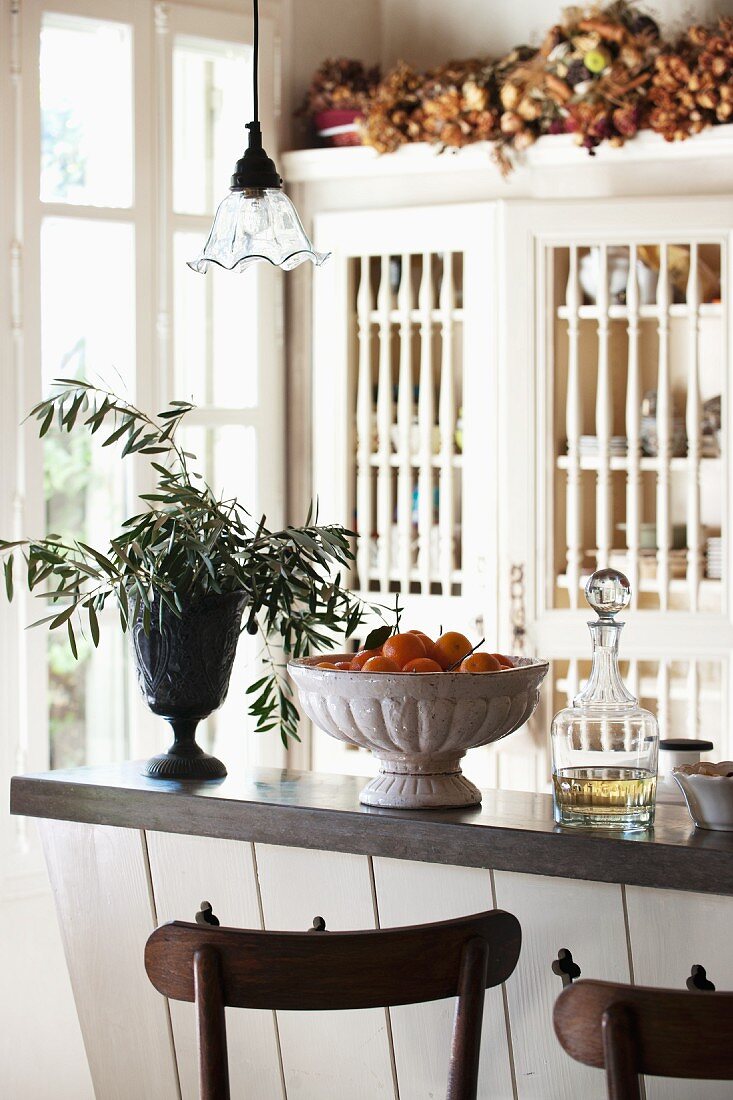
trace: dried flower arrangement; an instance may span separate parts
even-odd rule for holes
[[[392,152],[407,142],[427,142],[452,149],[480,141],[494,142],[496,157],[504,170],[510,168],[510,154],[525,149],[544,134],[569,133],[592,154],[603,140],[619,146],[645,127],[660,133],[668,140],[677,140],[733,118],[733,18],[722,17],[715,27],[692,26],[675,44],[664,43],[657,22],[630,0],[614,0],[609,5],[565,8],[561,21],[549,29],[539,48],[517,47],[500,60],[476,59],[453,61],[422,73],[402,61],[374,87],[362,102],[361,140],[381,153]],[[347,81],[338,74],[352,72],[374,77],[358,63],[328,62],[318,73],[307,98],[308,110],[320,109],[321,94],[331,95]]]
[[[446,147],[459,147],[471,142],[495,140],[498,136],[499,104],[493,64],[477,59],[450,62],[422,74],[401,62],[379,86],[360,127],[364,141],[382,152],[390,152],[407,142],[424,141]]]
[[[328,145],[351,145],[362,143],[356,126],[368,106],[380,81],[380,71],[378,67],[367,68],[360,61],[341,58],[325,60],[314,76],[298,114],[308,119],[313,130],[318,138]]]
[[[316,72],[308,88],[299,114],[313,116],[321,112],[332,110],[352,110],[364,111],[380,81],[380,70],[378,66],[368,68],[360,61],[343,58],[326,60]]]
[[[725,17],[720,19],[716,29],[693,25],[673,47],[669,47],[657,57],[649,97],[650,103],[649,126],[670,141],[684,139],[708,126],[729,122],[733,116],[733,18]]]
[[[373,147],[380,153],[395,152],[403,143],[424,141],[419,118],[413,118],[419,110],[423,77],[419,73],[404,62],[400,62],[378,85],[360,124],[360,132],[364,143]]]
[[[510,136],[513,149],[525,148],[543,134],[569,132],[576,133],[576,141],[592,152],[603,139],[619,145],[637,132],[642,121],[645,89],[652,79],[653,66],[659,49],[659,31],[655,22],[622,0],[591,14],[579,8],[566,8],[563,20],[548,31],[538,52],[524,64],[516,67],[502,86],[502,134]]]

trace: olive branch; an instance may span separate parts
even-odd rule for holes
[[[256,524],[237,499],[219,499],[199,473],[191,468],[197,457],[181,448],[175,435],[193,404],[175,400],[153,417],[106,389],[80,379],[55,379],[51,395],[28,414],[39,423],[39,438],[43,438],[55,423],[61,433],[84,429],[92,435],[105,432],[102,447],[121,445],[121,456],[147,455],[157,478],[154,490],[138,496],[145,509],[124,521],[104,552],[80,540],[65,540],[55,532],[38,539],[0,540],[6,596],[13,600],[17,559],[24,561],[27,590],[51,606],[53,611],[30,625],[66,629],[72,654],[78,658],[77,631],[88,631],[95,648],[100,640],[100,613],[110,600],[116,603],[123,633],[139,620],[149,635],[156,611],[160,627],[165,608],[178,617],[187,607],[213,593],[245,592],[248,596],[245,630],[262,635],[266,673],[246,690],[253,697],[249,707],[259,733],[278,727],[283,744],[298,737],[299,716],[285,670],[287,659],[333,646],[338,635],[350,636],[374,613],[384,620],[384,607],[368,604],[342,586],[342,575],[355,559],[351,544],[355,534],[337,525],[320,525],[311,505],[305,525],[269,531],[264,514]],[[388,625],[371,632],[368,642],[390,633]]]

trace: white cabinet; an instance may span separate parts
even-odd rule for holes
[[[729,590],[729,485],[726,423],[728,412],[727,271],[733,202],[642,199],[585,203],[506,203],[502,212],[502,264],[508,286],[499,371],[504,424],[511,426],[500,452],[499,481],[512,489],[501,497],[499,531],[500,578],[517,562],[523,566],[522,612],[530,648],[553,662],[544,693],[549,713],[573,697],[589,669],[588,611],[581,589],[592,569],[612,565],[628,573],[634,593],[621,650],[631,687],[659,717],[662,736],[710,736],[718,759],[730,754],[726,698],[732,637]],[[513,611],[509,592],[500,584],[501,624],[507,624]]]
[[[658,713],[663,736],[706,736],[714,740],[716,758],[731,756],[728,713],[731,648],[728,419],[730,230],[733,202],[727,198],[654,197],[547,199],[521,197],[532,191],[524,174],[498,197],[496,183],[456,164],[455,194],[489,196],[482,202],[434,201],[439,182],[449,195],[450,169],[425,156],[425,178],[405,175],[405,206],[355,208],[368,176],[344,185],[338,213],[318,214],[319,197],[335,194],[323,180],[300,189],[313,217],[318,247],[331,249],[334,257],[313,281],[313,489],[324,517],[353,527],[360,535],[354,587],[371,600],[392,605],[398,594],[407,627],[460,629],[492,648],[540,654],[552,661],[541,704],[528,729],[467,759],[467,773],[481,784],[545,790],[549,777],[549,716],[575,694],[590,668],[583,583],[594,568],[612,565],[629,574],[635,594],[622,644],[623,670],[646,706]],[[313,766],[367,772],[372,764],[352,750],[330,745],[315,733]],[[620,187],[609,167],[596,166],[595,192]],[[396,165],[373,168],[394,200]],[[559,194],[573,194],[572,171],[556,176]],[[679,188],[691,187],[690,165],[680,161]],[[431,205],[408,205],[430,194]],[[585,161],[578,179],[590,179]]]
[[[359,533],[354,587],[368,600],[391,608],[399,598],[405,623],[437,636],[442,625],[494,643],[497,636],[496,551],[498,412],[496,358],[497,315],[494,276],[495,209],[490,203],[326,214],[315,219],[317,245],[334,255],[314,283],[314,485],[322,520],[341,522]],[[314,765],[324,767],[323,754],[330,752],[336,767],[344,767],[337,754],[348,753],[319,741]]]
[[[493,529],[497,505],[496,480],[487,476],[496,457],[497,434],[496,315],[493,275],[494,208],[487,203],[454,207],[367,211],[319,216],[315,230],[319,246],[333,251],[333,258],[314,285],[314,338],[315,384],[314,411],[314,478],[323,519],[339,519],[359,532],[355,586],[368,599],[389,604],[397,592],[408,616],[435,634],[442,623],[495,633],[495,608],[488,598],[490,578],[495,570]],[[483,471],[481,503],[470,497],[478,471]]]

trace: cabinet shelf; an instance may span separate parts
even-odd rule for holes
[[[580,457],[579,467],[584,470],[598,470],[600,466],[599,455],[585,455]],[[639,463],[640,469],[644,471],[657,471],[660,467],[660,460],[656,457],[641,456]],[[609,466],[611,470],[627,470],[629,466],[628,456],[611,455],[609,459]],[[669,459],[669,466],[672,471],[680,471],[687,470],[691,461],[686,457],[680,456]],[[721,467],[721,456],[701,456],[700,465],[709,468]],[[558,469],[565,470],[569,469],[570,463],[569,456],[565,454],[557,457],[556,463]]]
[[[423,576],[417,568],[413,568],[410,573],[410,582],[418,584],[423,580]],[[403,579],[402,573],[397,569],[390,571],[389,577],[390,583],[400,583]],[[462,582],[462,570],[453,570],[451,573],[451,583],[459,586]],[[377,569],[370,569],[368,576],[369,582],[378,584],[382,578]],[[431,577],[431,584],[442,585],[442,577],[435,575]]]
[[[699,582],[700,593],[718,596],[721,592],[722,580],[705,577],[702,577]],[[683,594],[688,592],[688,582],[686,577],[669,578],[668,587],[671,594],[678,593]],[[643,593],[658,593],[660,589],[659,582],[655,579],[641,577],[639,581],[639,591]],[[569,590],[570,584],[567,574],[559,574],[556,578],[557,588]],[[590,571],[580,576],[578,584],[578,589],[583,589],[590,575]]]
[[[721,303],[701,303],[698,309],[698,317],[703,318],[723,318],[723,308]],[[583,320],[598,320],[600,316],[600,311],[597,305],[581,305],[578,310],[578,319]],[[638,316],[640,320],[659,320],[660,312],[656,305],[643,305],[639,307]],[[614,304],[609,306],[608,313],[609,320],[628,320],[629,312],[625,305]],[[686,318],[691,315],[687,305],[683,303],[669,305],[668,316],[672,318]],[[569,320],[570,311],[565,304],[557,308],[557,318],[561,320]]]
[[[445,318],[445,312],[437,307],[430,310],[430,322],[435,324],[443,322]],[[402,312],[397,308],[389,310],[389,321],[393,324],[400,324],[403,318]],[[417,324],[421,323],[424,315],[420,309],[412,308],[409,312],[410,322]],[[464,317],[463,308],[455,308],[450,311],[451,320],[455,323],[461,323]],[[374,324],[379,323],[382,318],[381,311],[374,309],[369,312],[369,321]]]
[[[463,454],[452,455],[451,462],[451,466],[456,469],[462,468],[463,464]],[[396,453],[389,456],[389,466],[393,468],[399,468],[402,463],[401,457]],[[381,464],[381,457],[377,454],[371,454],[369,460],[369,465],[373,468],[378,468]],[[410,457],[410,466],[415,469],[419,469],[422,465],[422,460],[419,455],[414,455]],[[440,454],[432,456],[431,461],[432,467],[438,469],[442,468],[443,464]],[[357,470],[361,467],[357,462]]]
[[[689,687],[685,679],[676,680],[672,678],[669,682],[668,690],[666,696],[670,701],[689,701]],[[638,693],[640,698],[650,699],[659,698],[659,687],[655,677],[646,677],[642,676],[639,681],[639,689]],[[712,685],[700,687],[697,697],[699,702],[711,701],[718,702],[722,696],[720,689]],[[555,683],[556,690],[567,695],[571,691],[575,692],[576,688],[572,688],[566,678],[559,678]],[[584,682],[584,681],[580,681],[578,691]]]

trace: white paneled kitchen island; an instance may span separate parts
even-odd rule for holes
[[[517,969],[505,987],[487,991],[479,1096],[484,1100],[603,1100],[604,1074],[573,1062],[562,1052],[552,1032],[552,1006],[563,985],[559,953],[569,951],[582,976],[684,988],[693,966],[702,965],[719,990],[733,988],[733,956],[729,932],[733,918],[733,834],[695,831],[683,806],[661,805],[654,833],[626,838],[589,832],[561,832],[553,823],[550,796],[488,790],[482,807],[464,811],[387,811],[359,806],[357,778],[266,769],[212,784],[179,784],[145,779],[135,763],[14,778],[12,785],[12,812],[38,818],[97,1100],[196,1100],[197,1086],[193,1005],[165,1002],[149,983],[142,963],[145,940],[156,925],[174,919],[191,920],[205,899],[223,925],[306,930],[318,914],[330,930],[385,927],[447,918],[497,907],[513,912],[522,924],[523,946]],[[445,1095],[452,1003],[440,1003],[343,1013],[237,1012],[230,1015],[230,1054],[233,1095],[268,1100],[416,1100]],[[648,1098],[687,1097],[679,1083],[647,1081]],[[729,1084],[710,1082],[695,1084],[698,1100],[729,1097]]]

